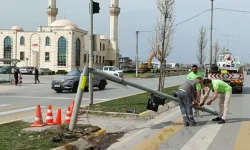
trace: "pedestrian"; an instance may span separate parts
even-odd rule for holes
[[[34,72],[35,78],[35,85],[37,82],[37,80],[39,84],[40,82],[41,81],[37,78],[39,77],[39,72],[37,68],[35,68],[35,74]]]
[[[194,118],[193,113],[193,102],[195,105],[199,105],[198,101],[200,100],[201,92],[201,88],[202,78],[200,77],[195,78],[197,79],[191,80],[187,80],[182,84],[179,87],[177,92],[177,96],[179,101],[179,104],[182,116],[183,116],[184,126],[196,126],[197,124]]]
[[[16,87],[18,84],[18,80],[19,76],[18,78],[20,72],[18,68],[16,68],[14,73],[15,85]]]
[[[215,102],[215,100],[218,96],[220,93],[219,110],[219,116],[211,120],[214,121],[218,121],[218,124],[224,124],[227,117],[228,112],[229,108],[229,104],[230,98],[232,94],[232,87],[228,84],[225,82],[221,80],[218,80],[204,79],[203,84],[210,89],[211,89],[214,91],[214,95],[213,95],[212,99],[207,102],[207,105],[211,105],[214,100]],[[201,106],[205,104],[206,99],[207,100],[207,96],[206,98],[205,97],[200,105],[202,105]],[[209,95],[211,90],[209,90],[208,95]]]

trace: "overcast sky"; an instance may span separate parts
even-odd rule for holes
[[[135,30],[152,30],[155,23],[158,12],[156,5],[156,0],[120,0],[121,13],[119,17],[119,45],[122,56],[128,56],[134,59],[135,57]],[[250,13],[242,13],[219,10],[215,10],[214,15],[214,36],[213,41],[218,40],[221,46],[223,45],[227,45],[226,37],[220,34],[236,34],[229,37],[229,48],[233,54],[238,55],[248,63],[250,52],[249,45],[250,47]],[[48,2],[44,0],[39,1],[29,0],[22,1],[18,0],[2,1],[0,7],[0,29],[8,29],[15,25],[20,25],[27,31],[34,31],[38,25],[47,25],[47,18],[46,9],[48,6]],[[210,15],[209,11],[198,17],[176,27],[176,31],[174,37],[174,48],[172,53],[167,59],[168,62],[190,63],[197,63],[197,41],[199,29],[203,24],[208,30],[208,43],[206,49],[208,55],[209,49],[209,39]],[[59,10],[57,19],[61,19],[65,18],[74,22],[82,29],[89,30],[89,0],[57,0],[57,6]],[[176,5],[175,9],[176,13],[176,24],[187,19],[210,8],[211,4],[211,0],[176,0]],[[109,10],[110,0],[95,0],[100,2],[100,14],[94,15],[94,32],[97,34],[103,34],[109,37]],[[225,8],[250,11],[250,0],[214,0],[214,8]],[[150,54],[148,48],[148,40],[151,36],[151,33],[141,33],[139,39],[139,60],[147,60]],[[207,56],[207,61],[209,60],[209,56]]]

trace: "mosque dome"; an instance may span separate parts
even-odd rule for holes
[[[100,35],[100,39],[107,39],[105,35]]]
[[[74,30],[75,28],[75,27],[70,25],[71,26],[67,26],[63,29],[67,29]]]
[[[11,30],[24,31],[22,27],[18,26],[13,26],[11,29]]]
[[[53,22],[49,25],[51,26],[55,26],[53,27],[59,26],[61,27],[66,26],[64,27],[69,26],[73,26],[74,28],[78,28],[78,26],[69,20],[57,20]]]

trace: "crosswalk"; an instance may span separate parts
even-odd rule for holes
[[[9,104],[1,104],[0,107],[0,124],[7,123],[13,121],[25,119],[30,120],[34,120],[34,118],[36,114],[36,108],[38,107],[34,106],[17,105]],[[44,120],[45,119],[47,110],[47,106],[41,106],[41,110],[43,115]],[[60,107],[54,107],[53,110],[56,110]]]
[[[239,118],[236,122],[234,118],[229,118],[226,124],[218,124],[210,120],[215,116],[210,117],[206,116],[202,118],[196,118],[197,122],[198,122],[199,126],[193,127],[184,127],[182,119],[180,118],[175,122],[152,134],[146,138],[132,146],[131,150],[137,150],[135,149],[146,150],[205,150],[250,150],[250,121],[240,121]]]

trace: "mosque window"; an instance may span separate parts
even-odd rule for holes
[[[84,63],[88,62],[87,61],[87,58],[85,53],[84,55]]]
[[[25,53],[24,52],[20,52],[20,60],[23,61],[24,61],[25,55]]]
[[[66,50],[67,46],[66,39],[64,37],[60,37],[58,41],[58,64],[57,62],[58,66],[66,66]]]
[[[20,45],[25,45],[25,40],[23,36],[20,38]]]
[[[96,63],[98,63],[98,55],[96,55]]]
[[[12,43],[12,41],[10,37],[8,35],[4,40],[4,58],[11,58]],[[10,64],[10,62],[4,62],[4,64]]]
[[[102,44],[100,42],[100,52],[102,49]]]
[[[88,64],[89,62],[89,53],[88,55]]]
[[[78,37],[76,40],[76,45],[75,58],[75,64],[76,66],[80,66],[80,62],[81,52],[80,54],[81,50],[80,52],[81,44],[80,40]]]
[[[103,44],[103,51],[105,51],[105,44]]]
[[[101,58],[101,56],[99,56],[99,63],[102,63]]]
[[[105,63],[105,56],[103,56],[103,63]]]
[[[45,52],[45,61],[50,61],[50,53],[49,52]]]
[[[50,46],[50,38],[48,37],[46,37],[45,45],[48,46]]]

